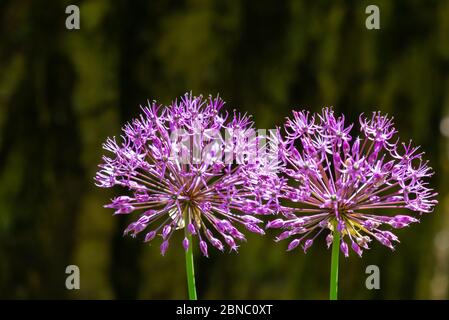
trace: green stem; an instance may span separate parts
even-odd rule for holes
[[[189,300],[197,300],[197,296],[196,289],[194,271],[194,265],[193,252],[192,247],[193,247],[191,234],[187,235],[187,239],[189,240],[189,245],[185,255],[186,259],[186,266],[187,280],[188,288]]]
[[[339,259],[340,233],[336,230],[334,230],[332,246],[331,266],[330,279],[330,300],[337,300],[338,282],[338,277]]]

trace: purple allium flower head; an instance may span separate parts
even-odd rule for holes
[[[248,130],[252,130],[253,123],[248,115],[220,113],[224,103],[219,97],[206,99],[186,94],[180,99],[165,107],[152,103],[142,109],[143,114],[124,126],[120,143],[114,138],[108,138],[103,147],[112,153],[112,157],[105,156],[95,178],[97,186],[106,188],[120,186],[128,189],[128,194],[116,197],[105,207],[114,209],[116,214],[139,213],[138,218],[127,227],[124,233],[133,236],[145,231],[145,243],[153,240],[157,234],[163,239],[160,249],[163,256],[168,249],[170,238],[175,231],[183,228],[185,235],[182,245],[186,250],[193,244],[187,239],[188,234],[197,236],[200,249],[204,256],[208,256],[208,243],[220,251],[224,250],[223,242],[232,250],[237,250],[236,241],[245,240],[245,236],[237,229],[236,225],[242,225],[252,232],[263,234],[263,229],[258,226],[262,221],[250,215],[259,211],[270,212],[268,202],[276,198],[270,187],[271,179],[267,179],[264,165],[266,161],[255,152],[248,152],[251,146],[247,140],[257,143],[257,138],[246,140]],[[223,135],[229,138],[224,140]]]
[[[368,249],[373,238],[393,250],[393,243],[400,240],[384,227],[396,229],[406,227],[419,220],[413,216],[399,214],[401,210],[407,209],[421,214],[431,212],[437,202],[436,195],[425,180],[434,173],[422,157],[424,153],[410,143],[399,143],[394,137],[396,131],[391,118],[378,112],[374,112],[371,117],[359,116],[360,132],[354,136],[350,134],[354,124],[346,125],[344,116],[336,116],[331,108],[324,108],[320,114],[311,114],[307,111],[293,112],[293,118],[287,119],[284,129],[286,134],[284,139],[279,128],[277,135],[270,138],[279,140],[279,154],[283,161],[283,175],[280,179],[282,186],[279,190],[279,197],[283,203],[279,211],[286,217],[282,222],[279,218],[268,223],[266,228],[284,228],[283,232],[278,236],[277,241],[289,238],[288,252],[301,244],[305,252],[312,244],[314,239],[324,230],[329,230],[326,241],[328,247],[332,244],[335,232],[339,233],[342,239],[340,249],[344,255],[348,256],[349,246],[357,255],[362,256],[363,249]],[[384,211],[389,209],[396,215],[384,215]]]

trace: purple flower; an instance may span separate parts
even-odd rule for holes
[[[279,154],[283,161],[282,172],[282,186],[279,190],[278,197],[284,204],[279,208],[285,219],[277,219],[267,223],[266,228],[284,228],[283,232],[278,236],[277,241],[289,238],[288,252],[301,244],[305,252],[312,244],[314,239],[324,230],[328,230],[326,241],[328,247],[332,244],[335,232],[339,232],[341,239],[340,250],[348,257],[348,241],[352,250],[361,257],[363,249],[368,249],[373,238],[389,248],[394,249],[393,242],[399,242],[397,237],[385,228],[403,228],[418,221],[416,217],[400,214],[404,209],[420,213],[430,213],[437,202],[436,195],[425,180],[434,174],[427,161],[422,159],[423,152],[417,147],[394,140],[395,130],[392,119],[375,111],[369,119],[360,115],[360,133],[350,136],[353,124],[347,125],[344,116],[337,117],[331,108],[324,108],[321,114],[310,115],[308,111],[293,112],[293,119],[287,119],[284,129],[286,134],[283,140],[280,129],[272,139],[278,139]],[[390,209],[395,216],[384,215],[384,210]]]
[[[142,108],[143,114],[124,126],[120,143],[114,138],[106,140],[104,148],[112,153],[112,157],[105,156],[95,178],[97,187],[106,187],[121,186],[128,190],[127,194],[115,198],[105,207],[114,209],[116,214],[124,214],[139,213],[137,219],[128,226],[124,233],[134,237],[141,232],[146,231],[145,242],[153,240],[159,234],[163,241],[160,247],[163,256],[167,251],[170,238],[176,230],[184,229],[185,235],[182,245],[186,251],[193,244],[187,239],[188,234],[197,236],[200,249],[204,256],[208,256],[208,247],[207,242],[220,251],[224,250],[223,242],[232,250],[237,250],[236,240],[243,241],[246,237],[235,227],[242,224],[248,231],[263,234],[263,229],[259,225],[262,221],[250,215],[261,211],[269,213],[276,198],[270,184],[273,179],[268,179],[264,160],[253,147],[258,142],[258,138],[245,139],[254,126],[248,115],[220,113],[224,103],[219,97],[206,99],[186,94],[179,100],[166,107],[152,103],[146,107]]]

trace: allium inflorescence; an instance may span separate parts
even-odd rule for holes
[[[285,230],[275,240],[291,239],[287,250],[292,250],[301,245],[305,252],[310,247],[318,235],[328,229],[326,240],[328,247],[332,244],[334,235],[337,231],[342,239],[340,249],[346,257],[349,253],[348,244],[360,257],[373,239],[394,250],[393,242],[399,242],[397,236],[387,229],[400,229],[419,220],[409,215],[398,214],[399,210],[406,209],[421,213],[430,213],[437,202],[434,198],[436,195],[425,180],[433,174],[432,170],[422,158],[423,152],[411,143],[399,143],[394,136],[396,132],[391,118],[376,111],[370,117],[360,116],[360,135],[350,136],[354,124],[346,125],[344,116],[336,116],[331,108],[324,108],[320,114],[311,114],[307,111],[293,112],[293,117],[287,120],[283,130],[279,129],[278,134],[271,138],[279,140],[280,155],[284,162],[283,175],[279,180],[280,186],[279,197],[284,202],[280,209],[285,218],[272,220],[267,224],[267,228],[281,228]],[[383,209],[389,209],[396,215],[384,215]]]
[[[246,139],[248,130],[252,130],[253,123],[248,115],[220,113],[224,102],[218,97],[205,99],[187,94],[180,99],[165,107],[154,102],[142,108],[144,114],[124,126],[120,143],[114,138],[108,138],[103,147],[112,153],[112,157],[105,156],[95,178],[97,186],[104,187],[122,186],[129,190],[127,194],[115,198],[105,207],[114,209],[116,214],[129,214],[137,211],[140,217],[126,228],[125,234],[130,233],[133,237],[145,230],[144,242],[149,242],[159,234],[163,239],[159,249],[164,256],[169,246],[169,240],[175,230],[184,229],[185,236],[182,245],[187,250],[191,244],[188,235],[194,235],[198,237],[200,249],[204,256],[208,256],[208,243],[222,252],[226,244],[232,250],[237,250],[236,240],[245,240],[245,236],[235,226],[244,225],[249,231],[264,234],[264,230],[258,226],[262,221],[251,214],[256,213],[267,213],[271,203],[277,203],[271,191],[269,175],[263,168],[264,160],[255,153],[247,150],[254,150],[251,144],[257,143],[257,138]],[[229,138],[224,142],[222,132]],[[227,154],[223,161],[223,153]]]

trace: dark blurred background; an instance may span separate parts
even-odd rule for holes
[[[166,257],[160,257],[158,245],[149,246],[121,235],[127,218],[112,217],[112,211],[102,207],[118,191],[95,188],[93,178],[102,154],[101,144],[107,136],[118,135],[121,125],[139,113],[139,105],[153,99],[165,104],[186,92],[221,95],[230,109],[252,112],[259,128],[271,128],[280,124],[293,108],[317,110],[329,104],[355,122],[360,112],[381,110],[394,116],[401,136],[423,146],[436,172],[431,184],[441,193],[436,211],[422,218],[421,223],[398,232],[402,242],[394,252],[376,243],[360,260],[355,254],[341,260],[340,297],[347,299],[447,299],[449,295],[449,239],[448,194],[449,158],[449,1],[388,0],[380,1],[210,1],[202,0],[166,1],[158,0],[132,1],[120,0],[58,1],[0,0],[0,298],[132,298],[145,299],[186,298],[184,256],[179,237],[175,237]],[[326,299],[328,295],[330,253],[321,240],[306,255],[299,251],[285,253],[286,243],[275,244],[271,233],[264,237],[250,235],[238,254],[212,254],[209,259],[196,257],[196,271],[199,297],[231,299]],[[81,272],[81,289],[70,291],[65,288],[65,267],[72,264],[78,265]],[[381,290],[365,289],[365,267],[378,264],[381,272]],[[67,30],[65,9],[68,4],[80,5],[81,30]],[[367,30],[365,9],[370,3],[380,7],[381,30]]]

